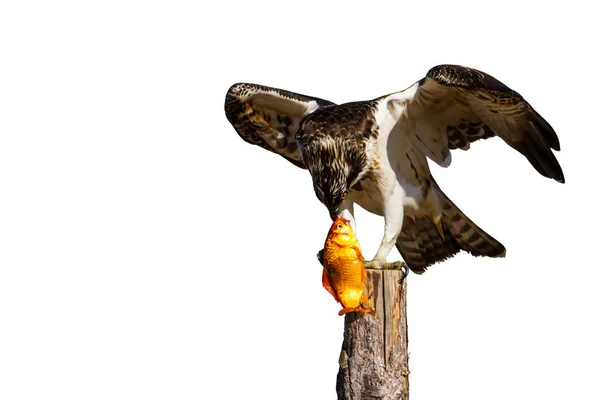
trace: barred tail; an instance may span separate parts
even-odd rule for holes
[[[441,190],[433,180],[432,189],[437,195],[442,212],[441,221],[442,237],[433,221],[427,216],[414,219],[406,216],[404,218],[402,231],[397,240],[396,246],[410,269],[417,274],[423,273],[428,266],[451,257],[460,251],[464,250],[475,256],[504,257],[506,253],[504,246],[499,242],[480,228],[463,213]]]

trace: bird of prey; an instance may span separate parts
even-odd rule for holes
[[[298,167],[308,169],[311,175],[316,196],[327,208],[333,220],[339,216],[350,220],[352,227],[356,228],[353,212],[354,202],[372,213],[385,217],[385,227],[381,244],[372,261],[365,263],[369,268],[385,268],[388,254],[395,244],[409,269],[417,273],[423,273],[428,266],[451,257],[463,249],[475,256],[502,257],[506,254],[504,246],[469,219],[442,191],[431,175],[427,157],[444,168],[451,164],[451,149],[469,150],[471,142],[496,136],[523,155],[541,175],[564,183],[563,171],[551,150],[560,150],[559,140],[554,130],[521,95],[490,75],[474,69],[456,65],[441,65],[431,68],[424,78],[404,90],[370,100],[337,105],[329,101],[256,84],[240,83],[233,85],[226,94],[225,105],[226,116],[242,139],[280,155]]]

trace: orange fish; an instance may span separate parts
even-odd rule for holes
[[[333,223],[326,239],[323,251],[323,262],[324,266],[322,280],[323,285],[344,308],[339,312],[340,316],[350,312],[371,312],[372,309],[363,307],[362,304],[368,304],[368,300],[364,292],[364,287],[367,277],[363,262],[364,260],[358,240],[355,235],[348,220],[338,217]]]

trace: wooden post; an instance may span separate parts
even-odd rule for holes
[[[366,270],[370,280],[367,288],[369,301],[373,312],[368,314],[350,313],[345,316],[344,339],[340,356],[336,388],[338,399],[349,400],[383,399],[388,400],[408,400],[409,394],[408,344],[406,310],[406,280],[399,282],[403,274],[401,270]]]

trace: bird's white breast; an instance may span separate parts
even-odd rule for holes
[[[391,134],[398,122],[398,117],[406,110],[407,99],[394,99],[393,103],[387,98],[383,98],[378,102],[376,116],[378,133],[369,140],[366,150],[368,170],[370,178],[361,179],[362,191],[352,191],[352,200],[368,211],[380,215],[384,215],[384,208],[399,204],[416,208],[421,199],[421,185],[415,186],[405,179],[402,173],[403,157],[407,156],[403,148],[407,145],[405,135]]]

